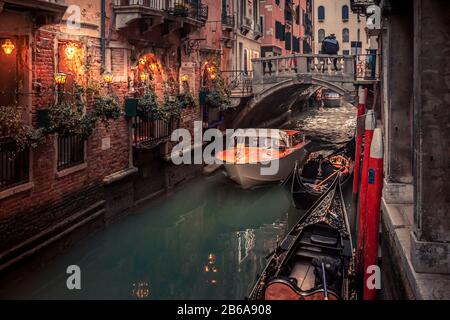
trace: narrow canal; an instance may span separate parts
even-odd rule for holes
[[[144,206],[117,223],[81,242],[40,269],[13,281],[14,274],[2,279],[0,285],[0,298],[37,299],[241,299],[248,294],[255,281],[257,273],[265,267],[265,258],[303,213],[293,209],[289,194],[281,186],[270,186],[249,190],[243,190],[236,187],[220,171],[211,176],[198,178],[181,186],[171,194]],[[292,128],[304,129],[314,143],[314,151],[336,147],[352,136],[355,122],[355,109],[348,104],[338,109],[319,108],[307,110],[288,124]],[[81,269],[81,290],[68,290],[66,286],[67,275],[66,270],[69,265],[78,265]]]

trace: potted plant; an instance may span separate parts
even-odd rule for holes
[[[198,106],[197,102],[194,97],[191,93],[190,91],[186,91],[186,92],[179,94],[178,97],[179,102],[182,109],[187,108],[195,108]]]
[[[121,113],[118,97],[114,94],[109,94],[105,96],[95,95],[94,98],[94,105],[95,113],[100,120],[106,125],[104,126],[109,126],[109,120],[115,120],[119,118]]]
[[[18,150],[21,151],[28,147],[34,148],[45,141],[44,129],[40,128],[37,129],[23,122],[22,113],[22,108],[19,106],[0,106],[0,136],[6,137],[10,137],[15,143]]]
[[[159,119],[161,116],[161,112],[159,107],[158,104],[156,95],[154,91],[150,89],[147,89],[143,96],[138,102],[137,110],[137,114],[140,118],[144,120]]]

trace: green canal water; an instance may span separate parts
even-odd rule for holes
[[[7,279],[0,277],[0,298],[15,299],[235,299],[242,299],[248,295],[255,282],[257,274],[262,271],[266,263],[266,257],[303,214],[292,207],[290,196],[283,187],[275,185],[249,190],[243,190],[231,183],[221,171],[209,177],[200,177],[179,187],[169,195],[143,206],[121,220],[80,242],[42,267],[30,265],[21,266],[26,271],[17,276],[15,269]],[[312,151],[337,148],[352,137],[355,126],[355,108],[346,103],[340,108],[322,108],[305,110],[300,117],[282,127],[302,129],[313,142]],[[69,275],[65,272],[70,265],[78,265],[81,270],[81,290],[68,290],[66,284]],[[38,255],[36,259],[40,265],[42,260]]]
[[[3,283],[0,287],[0,298],[51,299],[136,299],[140,295],[148,295],[145,299],[242,299],[249,293],[258,273],[264,268],[266,255],[274,249],[277,239],[281,240],[291,225],[299,219],[299,213],[292,209],[289,195],[281,186],[271,186],[250,190],[243,190],[230,183],[222,173],[218,172],[212,176],[199,178],[181,187],[170,195],[141,208],[117,223],[85,240],[58,257],[41,270],[32,272],[14,283]],[[66,270],[69,265],[78,265],[81,270],[81,290],[68,290],[66,284],[68,276]]]

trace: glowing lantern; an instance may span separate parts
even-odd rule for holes
[[[148,62],[147,61],[146,57],[141,58],[139,59],[139,63],[140,65],[144,65]]]
[[[154,71],[158,68],[158,64],[157,63],[153,63],[150,65],[150,69],[153,71]]]
[[[140,79],[143,83],[144,82],[148,81],[149,77],[148,73],[144,72],[143,71],[140,75]]]
[[[10,55],[13,51],[15,47],[15,46],[10,39],[6,39],[2,45],[2,48],[4,52],[6,55]]]
[[[54,76],[54,80],[57,85],[64,85],[66,83],[67,75],[64,73],[62,73],[58,72],[60,73],[55,73]]]
[[[211,74],[210,77],[211,80],[215,80],[216,76],[215,74]]]
[[[65,49],[65,54],[68,60],[72,60],[74,58],[76,51],[75,47],[72,45],[67,45]]]
[[[103,75],[103,79],[105,83],[110,84],[111,84],[113,80],[113,76],[110,72],[107,72]]]
[[[181,77],[181,81],[184,82],[188,82],[189,78],[188,75],[184,75]]]

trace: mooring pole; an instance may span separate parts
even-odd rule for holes
[[[367,207],[367,218],[366,223],[367,227],[366,234],[366,240],[364,246],[364,269],[363,296],[364,300],[376,300],[376,289],[373,283],[368,283],[369,277],[373,277],[373,274],[368,274],[369,267],[377,265],[378,255],[378,251],[380,212],[380,207],[382,191],[383,177],[383,148],[382,133],[380,128],[376,128],[374,131],[372,143],[370,149],[370,157],[368,169]]]
[[[376,126],[376,119],[375,114],[373,110],[367,110],[365,119],[364,148],[364,152],[362,168],[361,173],[361,186],[359,192],[359,220],[358,237],[357,256],[360,260],[358,265],[363,266],[363,254],[362,256],[364,245],[366,228],[367,210],[367,198],[368,176],[368,169],[370,157],[370,148],[372,141],[374,130]]]
[[[360,169],[361,154],[362,148],[362,144],[364,129],[364,122],[363,117],[366,111],[367,89],[363,89],[361,85],[358,90],[358,100],[357,114],[356,137],[355,155],[354,174],[353,186],[352,201],[353,215],[352,224],[352,228],[354,232],[356,230],[357,212],[357,206],[358,192]]]

